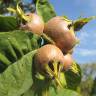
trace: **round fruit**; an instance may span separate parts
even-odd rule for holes
[[[72,23],[73,22],[71,22],[67,20],[63,18],[65,17],[56,16],[58,17],[54,17],[46,23],[44,29],[44,33],[53,39],[54,42],[55,40],[56,45],[61,49],[63,53],[66,53],[73,48],[76,43],[76,39],[77,39],[75,36],[73,29],[70,27]]]
[[[64,65],[63,64],[64,60],[64,56],[61,50],[57,47],[54,45],[48,44],[44,46],[39,49],[38,50],[36,54],[35,55],[34,62],[36,70],[41,73],[43,72],[47,72],[49,70],[46,70],[46,66],[49,66],[52,71],[54,71],[55,69],[54,68],[54,64],[53,66],[54,61],[57,61],[59,65],[60,64]],[[60,67],[58,65],[56,66]],[[57,71],[57,68],[56,70]]]
[[[66,54],[64,57],[64,70],[68,70],[72,64],[73,63],[73,59],[71,55],[72,54]]]
[[[21,28],[32,32],[33,33],[35,33],[41,35],[43,32],[44,27],[44,23],[42,19],[36,14],[32,13],[30,13],[26,15],[31,19],[31,21],[26,23],[23,25],[21,25]]]

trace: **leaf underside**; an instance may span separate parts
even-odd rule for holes
[[[57,16],[56,15],[56,14],[53,7],[52,6],[48,1],[49,0],[37,0],[36,5],[36,11],[38,15],[42,17],[42,19],[46,22],[53,17]]]

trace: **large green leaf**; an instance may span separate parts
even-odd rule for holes
[[[50,93],[48,92],[49,91],[49,81],[47,80],[44,81],[44,80],[36,80],[34,81],[34,79],[33,79],[33,81],[34,82],[31,88],[24,93],[23,96],[47,96],[46,93],[47,92],[47,94]],[[33,77],[34,78],[34,77]],[[49,96],[49,95],[48,96]]]
[[[36,10],[37,14],[41,16],[44,21],[46,22],[53,17],[57,16],[56,15],[56,14],[52,6],[48,1],[49,0],[36,0]]]
[[[44,96],[82,96],[80,94],[75,91],[67,89],[61,89],[61,88],[56,90],[52,87],[50,87],[48,91],[47,89],[47,95],[45,94]],[[26,91],[22,96],[42,96],[40,94],[38,95],[34,95],[34,89],[33,91],[31,87],[28,91],[27,89],[27,93]],[[43,85],[42,86],[43,88]]]
[[[33,57],[36,51],[33,51],[23,56],[22,58],[11,65],[1,74],[0,75],[0,96],[19,96],[29,89],[32,85],[33,81],[32,76],[32,67]]]
[[[7,68],[6,67],[15,62],[21,58],[23,57],[21,56],[23,56],[29,52],[36,49],[40,47],[40,43],[41,43],[40,41],[41,37],[37,35],[33,34],[29,32],[25,32],[20,30],[15,30],[17,31],[9,32],[5,33],[7,32],[1,32],[0,35],[0,72],[5,71],[3,70]]]
[[[61,89],[57,91],[56,91],[52,88],[50,88],[50,90],[47,96],[82,96],[80,94],[74,91],[67,89]],[[22,95],[25,96],[36,96],[32,93],[34,93],[32,89],[30,89],[24,94]]]
[[[81,95],[74,91],[67,89],[59,89],[56,93],[55,90],[52,88],[50,88],[50,96],[81,96]]]
[[[24,96],[34,96],[34,90],[33,92],[32,88],[31,88],[28,90],[23,94],[21,95]]]
[[[24,93],[31,87],[33,83],[32,74],[32,69],[33,57],[36,51],[36,49],[40,47],[41,45],[41,37],[35,34],[30,33],[32,32],[27,32],[19,30],[14,30],[16,31],[8,32],[1,32],[0,35],[0,72],[3,72],[1,73],[0,74],[0,96],[19,96]]]
[[[0,31],[10,31],[15,30],[19,28],[19,24],[16,17],[12,16],[4,16],[0,15]]]

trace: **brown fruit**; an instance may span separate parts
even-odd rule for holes
[[[73,59],[71,55],[72,54],[66,54],[64,57],[64,70],[68,70],[72,64],[73,63]]]
[[[30,13],[26,15],[30,18],[31,18],[31,21],[26,23],[26,24],[21,26],[21,28],[32,32],[33,33],[41,35],[43,32],[44,26],[44,22],[43,21],[37,14],[33,13]]]
[[[56,45],[61,49],[63,53],[66,53],[73,48],[76,43],[76,39],[73,29],[72,31],[72,27],[71,29],[70,26],[72,22],[70,22],[64,19],[64,17],[56,16],[58,17],[54,17],[45,24],[44,33],[53,39],[54,42],[55,40]]]
[[[39,49],[38,50],[35,56],[34,61],[35,66],[38,71],[39,72],[43,72],[44,71],[45,72],[46,71],[45,67],[47,66],[45,65],[50,63],[50,62],[55,60],[61,63],[62,65],[64,61],[62,60],[64,60],[64,56],[61,50],[57,47],[54,45],[48,44],[44,46]],[[54,65],[48,65],[51,66],[51,67]]]

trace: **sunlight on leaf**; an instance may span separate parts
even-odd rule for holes
[[[89,22],[90,21],[94,19],[96,19],[96,16],[92,16],[92,17],[85,18],[81,18],[74,21],[73,22],[73,26],[75,31],[78,31],[83,28],[83,26]]]

